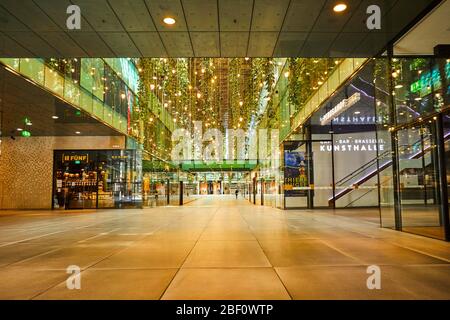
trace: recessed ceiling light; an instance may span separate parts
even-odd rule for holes
[[[336,12],[342,12],[346,10],[347,9],[347,5],[343,3],[338,3],[340,4],[336,4],[333,8],[333,11]]]
[[[20,132],[20,131],[24,131],[22,130],[24,129],[20,128],[15,129]]]
[[[165,17],[163,20],[164,23],[168,25],[172,25],[175,24],[176,20],[173,18],[169,17]]]
[[[51,117],[53,118],[51,119],[58,119],[59,117],[55,115]]]
[[[81,132],[80,131],[76,131],[75,134],[81,134]]]
[[[355,111],[354,114],[358,115],[358,114],[362,113],[359,111]]]

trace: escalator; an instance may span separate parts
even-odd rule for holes
[[[371,160],[364,165],[352,172],[335,183],[335,190],[337,191],[334,196],[328,199],[328,204],[331,208],[337,200],[357,189],[361,188],[362,185],[374,177],[379,173],[392,166],[392,151],[389,150],[382,153],[377,157]],[[426,139],[416,141],[413,145],[402,145],[398,147],[398,153],[401,154],[404,159],[412,160],[421,158],[425,154],[431,151],[430,137],[424,138]],[[359,197],[345,206],[347,207],[351,205],[351,204],[365,196],[377,188],[370,188],[369,190]],[[450,132],[446,132],[443,139],[446,141],[450,138]],[[422,143],[424,146],[423,150],[421,147]],[[419,149],[421,151],[410,151]],[[401,172],[403,168],[399,167]]]

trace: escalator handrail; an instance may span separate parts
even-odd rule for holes
[[[355,170],[346,176],[342,178],[338,181],[336,182],[336,186],[339,186],[343,184],[355,176],[362,172],[375,163],[379,161],[378,160],[383,158],[387,155],[393,152],[391,151],[393,150],[387,150],[373,159],[368,162],[359,168]],[[398,146],[401,151],[400,147],[401,148],[405,149],[410,146],[407,145]],[[420,138],[419,140],[412,144],[413,145],[414,145],[421,142]],[[428,136],[427,138],[422,141],[425,141],[426,139],[430,139]]]

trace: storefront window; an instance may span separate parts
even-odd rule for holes
[[[100,151],[66,150],[54,152],[54,187],[53,208],[58,209],[114,208],[133,207],[140,207],[142,204],[141,193],[142,168],[140,150],[110,150]]]
[[[445,65],[441,66],[446,71],[441,73],[440,66],[441,62],[431,58],[394,58],[392,61],[392,73],[394,92],[393,91],[397,121],[398,124],[404,124],[433,113],[441,111],[444,104],[444,94],[448,94],[448,90],[443,87],[444,73],[447,81],[450,75],[448,71],[450,63],[445,61]]]

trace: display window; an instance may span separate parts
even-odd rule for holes
[[[86,209],[107,208],[142,207],[142,173],[140,152],[136,150],[59,150],[54,152],[54,173],[53,198],[52,209]]]

